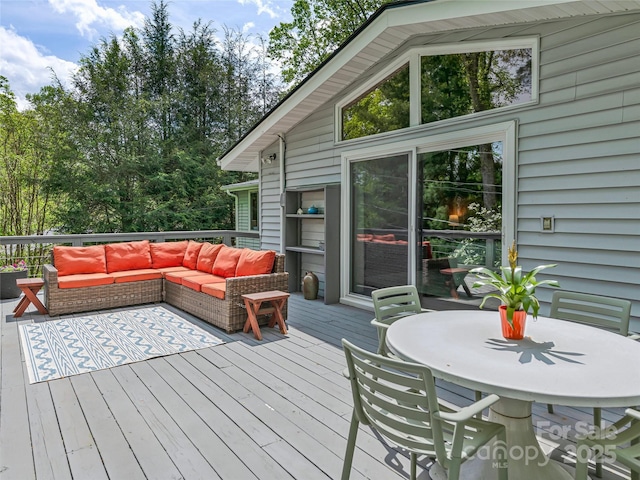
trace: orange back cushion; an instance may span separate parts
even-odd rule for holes
[[[373,235],[373,240],[376,241],[384,241],[382,242],[391,241],[395,241],[395,235],[393,234],[387,234],[383,235]]]
[[[77,274],[107,273],[106,264],[105,249],[104,245],[98,245],[94,246],[80,247],[58,246],[54,246],[53,253],[55,267],[57,268],[59,276],[63,276]]]
[[[107,273],[130,270],[151,268],[152,264],[149,243],[148,239],[143,241],[116,243],[105,245],[105,250],[107,262]]]
[[[182,265],[188,268],[195,270],[197,267],[197,261],[200,250],[204,244],[202,243],[189,240],[185,253],[183,260]]]
[[[152,268],[156,269],[170,267],[182,266],[183,260],[188,243],[185,239],[184,241],[170,242],[150,243],[150,250],[152,262]]]
[[[238,263],[235,276],[239,277],[244,276],[267,274],[272,272],[276,252],[271,250],[263,251],[257,251],[246,248],[242,250]]]
[[[221,250],[224,245],[222,244],[212,244],[208,242],[205,242],[200,250],[197,261],[197,270],[208,273],[212,273],[213,266],[220,250]]]
[[[219,251],[219,252],[214,263],[212,274],[226,278],[235,276],[238,261],[242,252],[242,249],[224,246]]]

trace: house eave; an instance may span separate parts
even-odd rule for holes
[[[225,170],[258,172],[260,152],[277,140],[277,135],[288,131],[342,90],[346,88],[364,72],[391,51],[401,45],[414,35],[445,32],[480,27],[491,27],[591,15],[621,13],[640,10],[640,0],[611,1],[607,0],[524,0],[513,1],[436,0],[432,1],[412,1],[388,4],[373,15],[358,32],[351,37],[265,116],[218,160],[220,167]]]
[[[237,192],[249,190],[257,190],[259,187],[259,179],[254,179],[256,180],[251,180],[244,182],[233,184],[225,185],[220,188],[224,191],[231,192]]]

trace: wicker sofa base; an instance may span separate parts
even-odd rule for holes
[[[67,289],[53,288],[46,292],[49,314],[53,316],[66,314],[115,308],[162,301],[163,280],[159,279],[78,288],[71,288]]]
[[[230,333],[242,329],[248,316],[241,295],[246,294],[273,290],[288,291],[288,273],[278,273],[251,277],[242,277],[227,279],[227,290],[224,301],[212,296],[165,280],[165,302],[170,304],[207,322]],[[264,324],[268,322],[268,318],[261,318],[258,323]],[[285,304],[283,315],[286,320],[287,305]]]
[[[45,300],[51,316],[80,312],[108,309],[163,301],[230,333],[242,329],[248,315],[241,295],[276,290],[288,292],[288,273],[284,271],[284,255],[277,254],[274,263],[274,273],[227,278],[226,285],[225,300],[161,279],[116,283],[99,286],[62,289],[58,288],[57,271],[52,265],[44,265]],[[287,304],[282,311],[285,320],[287,313]],[[266,322],[267,318],[262,318],[260,323]]]

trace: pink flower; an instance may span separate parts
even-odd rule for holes
[[[24,271],[28,269],[28,267],[25,261],[21,260],[16,263],[10,264],[4,266],[0,266],[0,272],[9,272]]]

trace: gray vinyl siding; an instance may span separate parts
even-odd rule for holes
[[[334,133],[333,104],[325,106],[311,115],[302,123],[293,129],[287,135],[287,148],[286,175],[288,187],[295,187],[311,185],[320,185],[339,182],[340,178],[341,161],[340,152],[335,150]]]
[[[280,240],[282,236],[280,215],[281,211],[280,202],[280,188],[279,165],[282,159],[278,156],[271,164],[261,165],[260,176],[261,189],[260,192],[260,215],[261,249],[270,249],[281,253]],[[278,151],[276,141],[269,149],[264,152],[264,155],[268,155]]]
[[[249,191],[244,190],[236,193],[238,197],[237,227],[236,228],[243,231],[247,231],[250,230],[249,219]]]
[[[565,289],[630,299],[634,302],[632,315],[640,317],[640,109],[640,15],[623,15],[587,22],[541,37],[541,107],[522,116],[519,138],[518,240],[527,263],[559,263],[553,274]],[[539,216],[555,214],[555,234],[539,234]],[[552,293],[542,290],[540,300],[549,301]]]
[[[462,30],[455,32],[414,38],[404,47],[388,56],[334,100],[319,108],[286,134],[287,154],[285,169],[287,187],[340,182],[341,151],[409,140],[485,125],[514,120],[518,122],[517,173],[517,237],[521,262],[526,269],[541,263],[558,263],[550,273],[561,282],[563,289],[630,299],[634,302],[632,312],[635,322],[640,321],[640,140],[640,14],[619,14],[599,17],[583,17],[537,24]],[[496,111],[456,121],[418,127],[383,138],[363,139],[336,145],[334,141],[334,103],[355,90],[390,61],[410,46],[525,36],[540,36],[539,103],[506,111]],[[279,209],[278,180],[271,173],[275,166],[263,173],[263,245],[279,245]],[[541,215],[555,215],[555,233],[540,233]],[[541,289],[542,313],[547,313],[551,290]]]
[[[236,229],[240,231],[251,231],[250,224],[250,190],[243,190],[234,193],[238,198],[237,207],[238,205],[237,216],[236,215],[237,220]],[[236,247],[244,247],[254,249],[260,249],[260,239],[238,237],[236,240]]]

